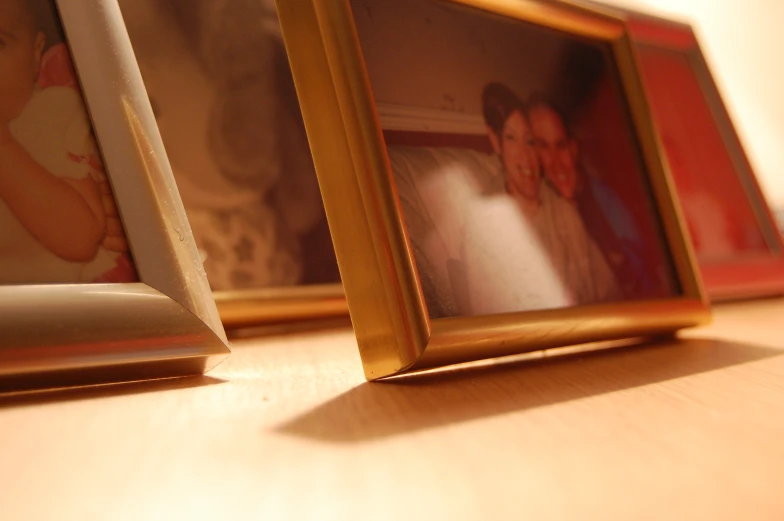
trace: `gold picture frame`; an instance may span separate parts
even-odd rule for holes
[[[128,243],[139,282],[127,283],[0,285],[0,386],[3,390],[88,384],[201,374],[229,356],[228,345],[169,166],[116,0],[55,0],[57,12],[87,110]]]
[[[677,289],[670,297],[594,304],[556,309],[431,319],[385,141],[390,135],[382,125],[355,20],[350,0],[278,0],[278,13],[304,117],[365,374],[369,380],[432,367],[553,347],[619,338],[669,333],[709,321],[709,309],[682,226],[681,216],[661,154],[623,20],[607,14],[574,5],[536,0],[428,0],[435,6],[420,24],[445,25],[437,13],[461,10],[468,16],[482,16],[501,24],[520,23],[606,46],[617,68],[619,80],[640,155],[640,168],[647,170],[651,200],[669,256]],[[379,2],[355,0],[366,16],[383,21],[387,13],[372,12]],[[390,39],[403,32],[378,31],[379,39]],[[401,13],[416,3],[410,1],[393,6]],[[409,41],[418,38],[420,33],[406,28]],[[484,42],[474,34],[472,42],[480,50]],[[395,56],[397,48],[390,44],[386,56]],[[453,99],[447,99],[454,111],[461,111]],[[410,88],[406,92],[415,96],[419,88]],[[386,76],[403,77],[399,70]],[[415,55],[409,51],[399,61]],[[417,74],[427,69],[420,64]],[[472,22],[460,27],[475,27]],[[376,63],[376,71],[385,67]]]
[[[230,330],[292,322],[337,318],[349,315],[302,122],[273,3],[265,2],[194,0],[118,0],[125,23],[196,243],[203,255],[204,265],[224,327]]]

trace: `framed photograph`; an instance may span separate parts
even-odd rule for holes
[[[0,3],[0,388],[5,390],[36,386],[53,386],[201,374],[229,355],[226,339],[171,173],[116,0],[9,0]]]
[[[713,300],[784,294],[784,248],[775,217],[766,202],[709,69],[692,28],[687,24],[632,12],[626,12],[631,35],[639,60],[644,84],[681,204],[707,292]]]
[[[277,322],[345,316],[348,311],[299,106],[272,0],[120,0],[120,5],[173,171],[225,327],[234,328]]]
[[[278,0],[279,14],[367,379],[442,365],[584,342],[667,333],[704,322],[710,315],[659,151],[623,19],[580,7],[534,0],[343,0]]]

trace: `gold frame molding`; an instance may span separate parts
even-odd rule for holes
[[[707,322],[711,316],[690,246],[685,239],[680,210],[673,196],[673,185],[663,160],[623,19],[581,6],[539,0],[442,0],[525,21],[610,44],[620,74],[650,180],[682,295],[668,299],[601,304],[556,310],[436,319],[429,318],[409,245],[379,120],[348,0],[277,0],[278,12],[300,101],[365,374],[369,380],[426,368],[565,345],[628,337],[665,334]]]
[[[280,286],[276,287],[229,291],[217,291],[213,293],[224,328],[231,330],[293,322],[314,321],[348,316],[348,309],[342,284],[317,285]]]
[[[129,284],[72,284],[0,286],[0,390],[120,381],[201,374],[229,356],[228,344],[166,156],[116,0],[55,0],[125,230],[140,282]]]

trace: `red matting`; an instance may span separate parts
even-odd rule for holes
[[[637,46],[644,84],[685,216],[707,291],[712,299],[717,300],[779,294],[784,293],[784,248],[775,221],[762,193],[701,53],[694,33],[689,26],[649,17],[632,18],[629,24],[632,40]]]

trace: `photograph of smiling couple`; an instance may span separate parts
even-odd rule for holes
[[[409,10],[391,11],[380,2],[356,0],[354,14],[411,248],[430,318],[552,309],[591,304],[672,297],[679,291],[617,67],[609,46],[553,30],[482,14],[477,10],[440,2],[405,2]],[[397,58],[384,51],[383,40],[403,27],[417,37],[404,41]]]

